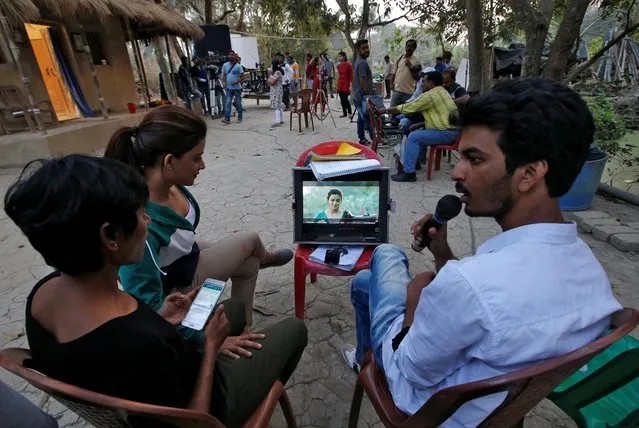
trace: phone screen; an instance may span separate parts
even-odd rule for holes
[[[186,316],[181,324],[186,327],[196,330],[202,330],[216,305],[226,285],[225,282],[213,279],[206,279],[191,306]]]

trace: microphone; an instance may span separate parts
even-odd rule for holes
[[[411,244],[412,249],[417,252],[421,252],[424,248],[429,247],[431,239],[428,234],[428,231],[433,227],[437,229],[446,224],[450,220],[457,216],[461,212],[462,204],[458,196],[452,195],[446,195],[439,200],[432,218],[425,224],[422,230],[422,242],[420,243],[416,240]]]

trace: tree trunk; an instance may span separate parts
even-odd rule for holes
[[[236,30],[239,31],[246,31],[245,16],[245,12],[247,1],[248,0],[242,0],[239,7],[240,11],[238,21],[236,25]]]
[[[540,0],[538,9],[535,8],[529,0],[508,0],[508,2],[521,24],[525,31],[526,37],[526,52],[522,69],[522,77],[536,77],[540,75],[541,59],[545,42],[553,12],[553,0]]]
[[[538,77],[540,74],[542,55],[546,37],[548,32],[548,26],[538,22],[536,25],[531,25],[525,30],[526,36],[526,50],[522,72],[522,77]]]
[[[480,0],[466,0],[466,24],[468,29],[469,59],[470,71],[469,76],[468,89],[472,91],[483,92],[485,88],[483,88],[483,81],[485,57],[483,38],[482,8]]]
[[[564,15],[553,43],[551,47],[548,62],[543,72],[544,77],[552,79],[558,79],[562,77],[566,71],[573,52],[574,47],[579,38],[579,34],[582,23],[589,4],[591,0],[572,0],[569,5]]]
[[[204,3],[204,20],[205,24],[213,24],[213,0],[205,0]]]

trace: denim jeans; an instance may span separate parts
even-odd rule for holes
[[[411,279],[408,268],[408,260],[404,252],[398,245],[384,244],[376,248],[370,263],[371,269],[359,272],[352,281],[351,299],[356,315],[356,332],[357,338],[356,359],[360,364],[365,354],[372,349],[378,364],[383,368],[382,352],[381,345],[391,325],[396,318],[405,313],[407,287]]]
[[[359,106],[356,102],[357,116],[357,135],[360,141],[365,140],[365,131],[369,129],[369,135],[370,133],[368,119],[368,117],[363,108],[363,102],[359,102]]]
[[[241,120],[242,118],[241,90],[242,89],[230,89],[226,88],[225,119],[230,121],[231,113],[231,106],[234,105],[237,111],[238,115],[238,119]]]
[[[407,138],[403,153],[402,164],[406,173],[411,173],[415,172],[415,167],[421,150],[425,150],[430,146],[447,144],[453,144],[457,139],[459,132],[455,130],[444,130],[422,129],[411,132]]]

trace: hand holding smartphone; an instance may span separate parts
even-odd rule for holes
[[[184,326],[198,331],[203,329],[220,298],[226,286],[225,282],[213,279],[206,279],[197,295],[193,301],[187,314],[181,324]]]

